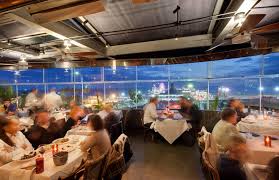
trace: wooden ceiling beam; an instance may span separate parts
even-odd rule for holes
[[[84,0],[86,1],[75,2],[73,3],[60,6],[46,9],[35,13],[30,13],[37,23],[41,24],[53,22],[62,21],[62,20],[74,18],[79,16],[83,16],[100,12],[105,11],[105,9],[101,0],[94,1],[90,0]]]

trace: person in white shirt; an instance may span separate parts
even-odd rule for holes
[[[32,89],[32,91],[26,96],[25,101],[25,107],[29,108],[30,109],[31,109],[42,106],[42,104],[41,100],[37,97],[38,91],[38,89]]]
[[[221,152],[225,152],[229,149],[228,148],[230,142],[229,137],[232,136],[237,136],[245,141],[245,138],[240,134],[236,128],[235,124],[237,123],[237,112],[233,109],[229,108],[225,108],[222,112],[221,114],[221,118],[222,118],[215,126],[212,132],[212,135],[214,139],[217,144],[218,150]]]
[[[145,126],[149,126],[149,128],[151,124],[156,121],[156,120],[159,116],[157,112],[156,107],[158,103],[158,98],[156,97],[152,97],[147,105],[145,105],[144,110],[144,116],[143,121],[144,119],[144,124]]]
[[[33,151],[33,148],[31,144],[27,139],[20,131],[19,123],[18,120],[14,119],[9,119],[3,116],[0,116],[0,166],[1,166],[11,161],[12,161],[13,157],[17,155],[18,154],[22,154],[22,155],[27,153]]]
[[[57,94],[55,89],[51,89],[49,93],[45,95],[45,99],[44,97],[45,103],[45,108],[49,111],[51,111],[61,107],[63,104],[63,102],[61,96]]]

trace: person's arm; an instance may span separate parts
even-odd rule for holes
[[[87,137],[84,141],[80,143],[80,147],[81,151],[86,152],[86,151],[94,146],[96,142],[96,137],[94,133],[92,135]]]
[[[28,151],[33,151],[34,150],[31,144],[28,140],[24,135],[23,133],[19,132],[20,133],[20,137],[22,141],[23,141],[26,146],[26,148],[22,148]]]
[[[153,119],[157,119],[158,118],[158,114],[156,108],[155,104],[154,106],[153,104],[150,108],[150,114]]]

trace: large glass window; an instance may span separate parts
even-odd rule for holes
[[[138,80],[167,80],[168,78],[168,66],[164,65],[156,65],[151,66],[138,66],[137,68]]]
[[[15,79],[15,75],[19,72],[14,71],[2,70],[0,72],[0,83],[3,84],[15,83],[16,82]]]
[[[264,57],[264,74],[267,75],[275,74],[279,74],[279,53],[274,53],[266,55]]]
[[[97,84],[84,84],[83,89],[83,104],[88,107],[93,107],[93,105],[95,105],[99,106],[99,109],[104,100],[104,85],[103,83],[99,83]]]
[[[91,67],[89,68],[76,68],[74,71],[75,82],[92,82],[101,81],[102,79],[102,68],[98,67],[91,68]]]
[[[210,109],[214,110],[216,109],[220,109],[224,108],[227,104],[227,100],[231,98],[240,99],[245,105],[254,107],[259,106],[259,93],[261,88],[259,86],[259,79],[253,79],[255,78],[251,79],[223,79],[211,80],[209,85]]]
[[[136,83],[107,83],[109,84],[105,84],[105,93],[106,101],[108,102],[112,102],[117,109],[131,108],[135,108],[138,99],[136,95]]]
[[[263,78],[262,81],[262,89],[261,87],[262,95],[262,106],[263,108],[271,110],[272,109],[278,109],[279,105],[279,76],[275,77]]]
[[[17,76],[16,74],[17,80],[17,82],[20,83],[39,83],[43,82],[43,70],[41,69],[27,69],[29,70],[24,70],[18,71]]]
[[[170,83],[169,94],[170,108],[176,109],[177,105],[178,105],[177,102],[179,98],[179,96],[183,96],[192,101],[202,109],[207,109],[208,88],[208,83],[206,80],[198,81],[192,81],[188,80],[190,81],[171,81]]]
[[[207,78],[207,66],[208,62],[200,62],[198,63],[180,64],[170,65],[170,79],[174,80],[183,79],[188,79],[203,78]]]
[[[136,80],[136,67],[132,67],[134,66],[130,67],[116,67],[115,69],[111,67],[105,67],[104,69],[105,81],[123,81],[132,80]]]
[[[260,71],[261,62],[262,56],[249,56],[251,57],[246,57],[231,59],[222,60],[214,61],[209,62],[210,68],[211,68],[210,75],[215,78],[226,77],[243,77],[248,76],[259,75]]]
[[[138,108],[141,108],[149,101],[150,97],[154,97],[157,96],[159,99],[159,103],[157,107],[159,109],[163,109],[167,106],[168,106],[169,97],[168,96],[168,82],[164,81],[155,81],[153,82],[138,82],[137,85],[137,93],[140,94],[141,98],[142,99],[138,101]]]
[[[49,69],[45,69],[45,81],[48,82],[72,82],[72,76],[73,72],[72,74],[72,69],[66,68],[65,69],[61,68],[53,68]]]

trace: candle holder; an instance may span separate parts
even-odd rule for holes
[[[58,144],[53,144],[52,147],[52,154],[54,154],[58,152]]]
[[[264,136],[264,145],[267,147],[271,147],[271,137],[269,136]]]

